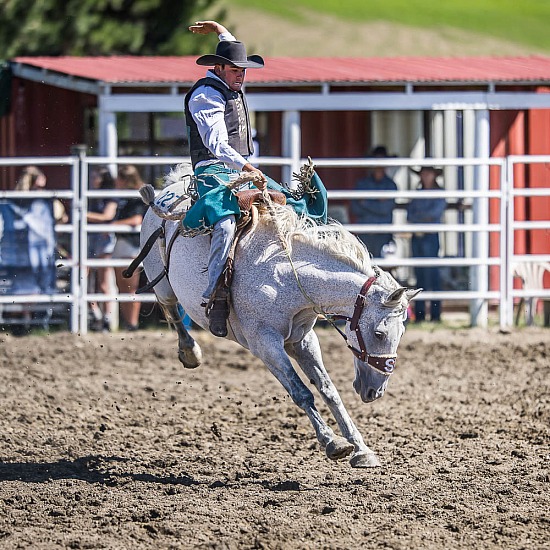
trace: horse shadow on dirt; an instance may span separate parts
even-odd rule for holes
[[[236,476],[233,481],[226,478],[216,479],[198,480],[185,473],[160,475],[149,473],[133,473],[126,470],[132,466],[133,459],[113,456],[92,455],[73,459],[63,459],[53,462],[0,462],[0,483],[8,481],[17,481],[27,483],[45,483],[51,481],[69,479],[78,479],[88,483],[109,486],[125,485],[131,481],[185,487],[196,485],[205,485],[211,488],[224,488],[230,490],[238,486],[247,485],[255,485],[271,491],[302,491],[307,489],[295,480],[265,479],[258,473],[250,472]],[[150,465],[146,468],[154,469]],[[142,463],[140,469],[144,468]]]
[[[123,463],[130,463],[131,459],[112,456],[92,455],[73,459],[63,459],[53,462],[0,462],[0,482],[11,481],[19,481],[29,483],[43,483],[48,481],[66,479],[79,479],[91,484],[96,484],[112,486],[124,483],[128,481],[139,481],[153,483],[173,485],[191,486],[200,483],[187,474],[159,476],[143,473],[132,473],[117,471]]]

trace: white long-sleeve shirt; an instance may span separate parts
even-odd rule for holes
[[[203,86],[198,87],[192,94],[188,104],[191,115],[196,123],[201,138],[206,147],[215,155],[219,162],[223,162],[229,167],[240,171],[248,161],[229,145],[227,129],[225,122],[225,99],[219,91],[210,86]],[[235,41],[237,40],[230,32],[218,35],[220,40]],[[205,76],[218,80],[223,86],[228,86],[210,69]],[[212,163],[211,159],[198,162],[197,166]]]

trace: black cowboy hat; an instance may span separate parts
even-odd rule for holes
[[[422,166],[419,170],[415,169],[411,167],[410,166],[410,170],[414,173],[418,175],[420,175],[422,171],[432,171],[435,173],[436,177],[442,175],[443,173],[443,169],[434,167],[435,166]]]
[[[252,55],[247,57],[245,45],[241,42],[237,41],[220,41],[217,46],[216,50],[216,54],[208,54],[200,57],[195,61],[199,65],[205,66],[224,65],[231,65],[242,68],[261,68],[265,65],[262,57],[258,55]]]

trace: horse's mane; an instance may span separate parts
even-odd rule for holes
[[[186,190],[190,183],[193,176],[193,169],[191,163],[181,163],[171,168],[169,173],[165,174],[163,177],[163,188],[170,186],[170,185],[184,181]]]
[[[293,242],[298,241],[306,243],[314,248],[325,251],[353,268],[366,274],[372,273],[373,269],[371,258],[364,244],[335,220],[331,220],[326,224],[318,224],[306,216],[299,216],[291,207],[272,204],[272,214],[267,210],[262,210],[260,219],[265,223],[273,223],[280,238],[283,242],[289,254],[292,252]]]

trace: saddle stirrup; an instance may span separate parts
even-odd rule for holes
[[[214,291],[214,294],[206,308],[206,315],[209,320],[209,329],[212,334],[218,337],[224,337],[228,335],[227,326],[227,319],[229,315],[229,305],[228,301],[229,297],[228,289],[222,285]]]

